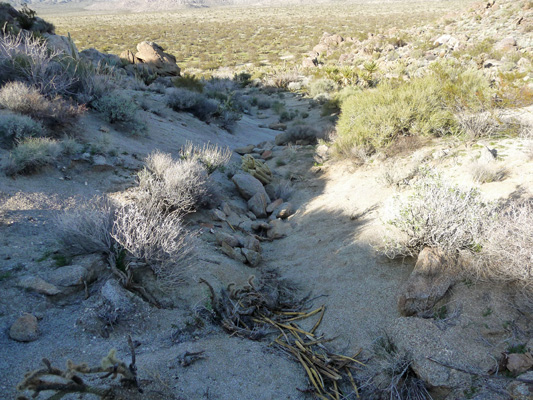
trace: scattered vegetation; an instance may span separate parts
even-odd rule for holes
[[[413,192],[407,199],[401,200],[397,197],[392,211],[393,217],[387,222],[402,233],[401,237],[390,236],[386,238],[382,251],[390,257],[403,256],[415,256],[425,247],[435,247],[440,248],[449,254],[455,255],[461,250],[467,250],[478,253],[481,249],[486,229],[494,218],[495,208],[493,204],[484,202],[476,189],[464,190],[445,181],[439,176],[432,172],[426,171],[414,187]]]
[[[11,152],[5,168],[6,174],[11,175],[22,174],[34,172],[45,166],[53,164],[62,154],[62,147],[59,141],[49,138],[29,137],[19,142]]]
[[[135,121],[136,115],[140,109],[132,99],[117,93],[110,93],[103,96],[93,104],[94,108],[101,113],[106,120],[111,123],[120,122],[131,122]]]
[[[404,136],[430,136],[437,137],[460,133],[454,111],[458,109],[476,110],[486,105],[490,98],[489,83],[479,73],[469,70],[457,72],[449,66],[439,64],[434,67],[432,72],[423,77],[414,79],[409,82],[382,82],[378,87],[357,93],[343,103],[337,131],[339,136],[336,146],[341,153],[349,154],[353,147],[361,147],[373,151],[383,148],[398,138]]]
[[[30,137],[35,137],[42,136],[45,132],[43,127],[41,124],[27,116],[15,115],[0,115],[0,145],[9,148],[15,143]]]
[[[177,212],[181,214],[191,212],[201,205],[207,203],[209,197],[208,174],[206,169],[199,160],[195,158],[179,160],[173,160],[169,153],[153,152],[146,160],[146,168],[138,173],[139,186],[136,195],[137,201],[149,208],[155,207],[167,213],[172,212]]]

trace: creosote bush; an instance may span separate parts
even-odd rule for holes
[[[339,152],[349,154],[353,147],[363,147],[377,150],[386,146],[399,137],[406,136],[427,136],[436,137],[462,133],[454,115],[457,112],[467,110],[471,112],[480,111],[490,106],[491,89],[487,80],[477,71],[465,70],[451,66],[437,64],[426,76],[415,78],[408,82],[394,82],[388,81],[380,83],[377,87],[359,92],[350,97],[342,104],[341,113],[337,128],[339,136],[336,145]]]
[[[401,236],[388,236],[385,240],[382,249],[383,253],[392,258],[399,256],[415,256],[425,247],[434,247],[439,248],[449,254],[454,255],[463,249],[474,253],[481,250],[485,231],[495,217],[495,205],[483,201],[478,190],[474,189],[465,190],[447,183],[432,171],[423,171],[421,179],[413,188],[413,192],[407,199],[401,200],[396,197],[393,205],[392,216],[388,223],[399,230]]]

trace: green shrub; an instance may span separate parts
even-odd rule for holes
[[[353,147],[364,147],[373,150],[383,148],[400,136],[432,136],[436,137],[459,133],[458,125],[453,113],[464,110],[478,111],[489,105],[491,90],[487,81],[475,71],[456,71],[445,66],[436,66],[428,75],[405,82],[385,82],[375,88],[359,92],[350,97],[343,103],[337,129],[338,134],[337,149],[344,153],[349,153]]]
[[[336,90],[337,90],[337,85],[333,80],[329,79],[319,79],[310,83],[309,88],[309,95],[313,98],[317,98],[321,96],[328,95]]]
[[[27,116],[13,115],[0,115],[0,145],[3,145],[7,147],[11,147],[12,143],[30,137],[42,136],[45,130],[41,124]]]
[[[174,79],[173,83],[176,88],[186,89],[190,91],[199,92],[197,93],[202,93],[204,88],[204,83],[194,75],[185,74],[181,76]]]
[[[98,111],[101,112],[106,120],[111,123],[120,122],[134,122],[136,114],[140,109],[133,100],[115,92],[107,95],[103,96],[93,104],[94,108]]]
[[[58,157],[62,154],[62,147],[58,141],[48,138],[26,138],[19,143],[12,151],[7,164],[5,168],[8,175],[22,174],[34,172],[47,165],[49,165],[56,161]]]

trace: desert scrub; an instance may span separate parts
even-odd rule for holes
[[[478,276],[485,278],[503,281],[514,281],[527,286],[530,290],[533,283],[533,233],[532,229],[533,223],[533,205],[529,202],[522,203],[513,202],[499,211],[498,218],[494,219],[487,230],[482,245],[482,251],[477,256],[475,265]]]
[[[48,127],[61,126],[69,123],[85,112],[85,107],[70,103],[59,96],[49,99],[42,95],[37,89],[22,82],[9,82],[0,89],[0,106],[11,111],[29,116],[40,120]]]
[[[180,151],[182,159],[187,160],[197,160],[202,164],[203,164],[209,175],[219,168],[227,165],[231,159],[232,153],[228,147],[222,148],[215,144],[205,143],[201,146],[199,145],[195,145],[191,142],[187,141],[186,145],[181,147]]]
[[[14,142],[24,140],[25,138],[42,136],[45,131],[42,125],[38,122],[26,116],[16,115],[0,115],[0,146],[10,148]]]
[[[460,130],[453,112],[467,109],[475,112],[485,107],[490,100],[491,90],[487,81],[476,71],[454,71],[451,67],[439,65],[434,67],[426,76],[413,79],[409,82],[383,82],[375,88],[359,92],[350,97],[343,103],[337,128],[338,136],[336,147],[342,153],[349,153],[353,147],[363,147],[375,150],[383,148],[400,136],[429,136],[438,137],[451,134],[459,134]]]
[[[62,153],[62,146],[58,141],[48,138],[27,138],[23,140],[11,151],[5,170],[8,175],[22,174],[34,172],[47,165],[53,164]]]
[[[423,171],[420,181],[414,186],[413,191],[406,199],[394,198],[392,205],[392,217],[387,221],[389,225],[397,229],[401,234],[396,236],[391,233],[384,241],[382,249],[383,253],[392,258],[399,256],[415,256],[425,247],[435,247],[440,248],[447,253],[453,255],[462,250],[477,252],[481,250],[485,231],[495,216],[495,205],[483,201],[478,190],[472,189],[464,190],[445,181],[438,175],[431,171]]]
[[[203,121],[211,121],[215,116],[219,108],[219,102],[213,99],[209,99],[205,95],[185,89],[180,89],[174,88],[167,91],[166,102],[169,107],[176,111],[186,111],[192,113],[194,116]]]
[[[116,92],[111,93],[103,96],[95,102],[93,104],[94,108],[102,114],[107,121],[111,123],[122,122],[134,122],[137,113],[140,109],[133,100],[123,95]]]
[[[106,198],[95,198],[84,206],[70,210],[58,216],[57,223],[59,238],[70,255],[89,254],[97,253],[106,256],[112,271],[126,288],[138,289],[133,277],[132,265],[145,264],[166,284],[176,284],[181,270],[192,255],[194,248],[192,234],[186,230],[180,216],[176,214],[163,215],[158,208],[143,207],[133,204],[118,206]]]
[[[156,151],[148,156],[146,160],[146,167],[138,173],[138,180],[139,184],[135,194],[137,203],[144,204],[144,208],[158,208],[166,213],[173,212],[183,214],[194,211],[201,205],[208,201],[209,191],[208,173],[203,164],[197,158],[174,160],[169,154]]]

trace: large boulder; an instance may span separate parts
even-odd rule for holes
[[[103,65],[120,66],[121,62],[119,57],[113,54],[108,54],[100,52],[94,48],[90,48],[84,50],[79,53],[80,57],[91,63],[96,66]]]
[[[79,53],[77,48],[73,41],[67,37],[59,35],[46,35],[47,47],[54,51],[58,51],[66,54],[67,55],[77,57]]]
[[[435,305],[446,293],[451,286],[455,283],[458,278],[458,261],[444,254],[440,249],[426,247],[420,252],[414,269],[406,283],[402,286],[398,300],[398,307],[401,314],[407,316],[417,315],[418,316],[425,316],[428,312],[430,313]]]
[[[137,52],[135,55],[139,63],[148,64],[154,68],[159,75],[164,76],[180,76],[180,69],[176,62],[176,58],[172,55],[164,52],[162,47],[153,42],[144,41],[137,45]]]

